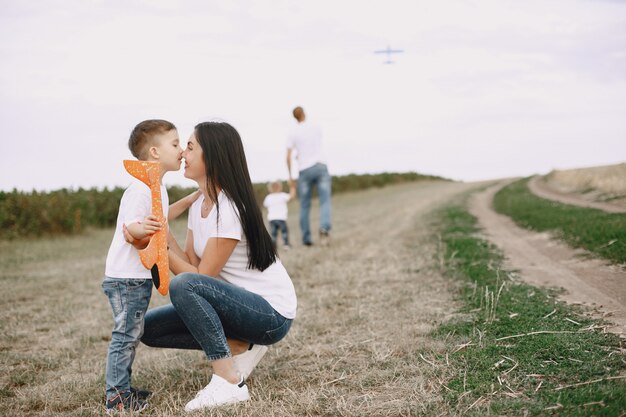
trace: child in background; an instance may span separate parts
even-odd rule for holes
[[[269,194],[265,197],[263,204],[268,210],[268,218],[270,226],[270,233],[273,244],[276,248],[278,231],[281,231],[284,243],[284,249],[289,250],[290,248],[288,234],[288,227],[286,222],[288,214],[288,208],[287,203],[296,196],[295,182],[289,179],[289,194],[282,192],[282,183],[278,181],[273,182],[268,185]]]
[[[121,199],[114,236],[107,255],[105,275],[102,285],[104,292],[108,297],[113,313],[114,325],[108,351],[106,370],[106,412],[123,411],[142,411],[147,405],[146,399],[152,392],[144,390],[138,390],[130,386],[131,369],[135,354],[135,350],[144,329],[144,316],[150,301],[152,290],[151,272],[142,265],[137,249],[125,240],[123,232],[124,227],[132,237],[140,241],[148,241],[151,236],[163,227],[152,214],[151,190],[142,182],[134,178],[131,185],[126,189]],[[163,120],[147,120],[138,124],[131,133],[128,144],[133,155],[139,160],[160,162],[161,180],[166,172],[180,170],[182,151],[176,127],[170,122]],[[198,197],[198,191],[169,206],[167,190],[161,184],[161,196],[164,215],[168,220],[172,220],[186,210]]]

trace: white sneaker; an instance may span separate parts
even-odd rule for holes
[[[186,404],[185,411],[189,412],[201,409],[250,400],[248,389],[243,380],[238,384],[232,384],[220,376],[213,374],[212,378],[209,384],[198,393],[195,398]]]
[[[237,370],[242,378],[247,379],[257,365],[268,350],[268,347],[263,345],[254,344],[252,347],[243,353],[233,356],[233,359],[236,370]]]

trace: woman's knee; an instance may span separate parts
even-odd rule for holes
[[[218,287],[222,284],[214,278],[194,273],[181,273],[171,281],[169,290],[172,303],[176,309],[184,308],[194,301],[195,297],[199,296],[209,302],[221,293]]]
[[[180,298],[184,298],[186,292],[188,292],[191,287],[189,284],[192,278],[194,278],[198,275],[196,274],[186,272],[178,275],[173,278],[170,282],[169,291],[171,300],[174,305]]]

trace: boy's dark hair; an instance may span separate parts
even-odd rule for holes
[[[157,119],[145,120],[136,125],[129,137],[128,145],[131,152],[138,160],[146,160],[148,156],[147,152],[155,135],[164,133],[176,129],[175,125],[168,121]]]

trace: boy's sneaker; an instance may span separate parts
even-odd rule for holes
[[[107,400],[106,404],[106,408],[107,414],[112,414],[117,412],[121,412],[130,411],[136,413],[138,413],[145,409],[148,405],[148,404],[145,400],[141,399],[134,395],[129,391],[121,392],[114,397]]]
[[[152,391],[147,390],[143,389],[138,389],[134,387],[131,386],[130,389],[131,395],[132,395],[141,400],[146,400],[153,394]]]
[[[330,244],[330,233],[329,231],[324,229],[320,229],[319,233],[320,239],[320,245],[323,246],[329,246]]]
[[[134,399],[146,400],[153,394],[152,391],[142,389],[138,389],[134,387],[130,386],[130,395],[134,397],[136,398]],[[106,394],[102,402],[106,405],[107,403]]]
[[[239,373],[242,378],[247,379],[262,358],[268,350],[268,346],[254,344],[246,351],[238,355],[233,356],[233,361],[236,369]]]
[[[186,404],[185,411],[189,412],[205,408],[209,408],[229,404],[250,400],[248,389],[243,379],[239,384],[232,384],[220,376],[213,374],[212,378],[209,384],[198,393],[195,398]]]
[[[283,246],[283,248],[285,251],[289,251],[291,248],[292,247],[288,244],[287,244]]]

